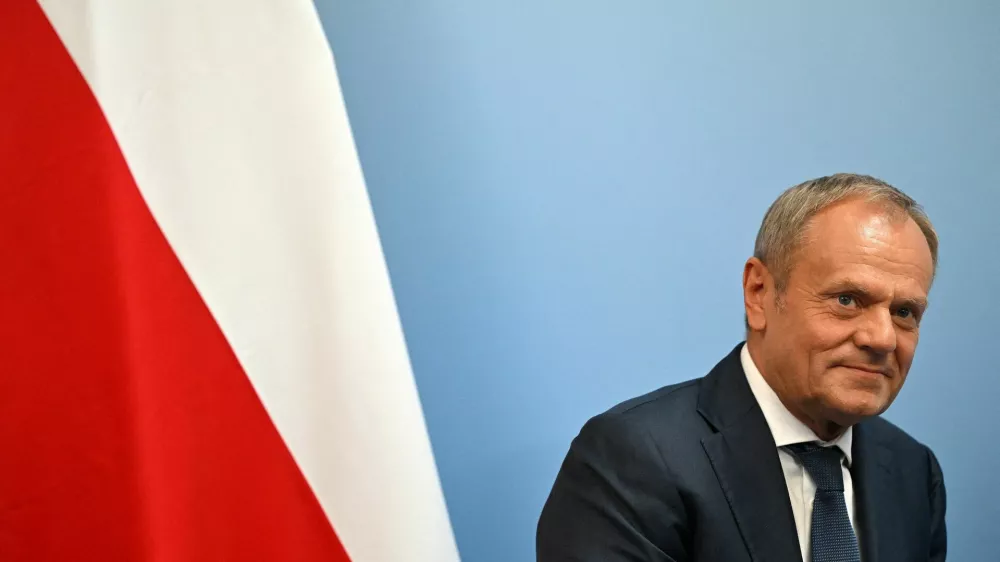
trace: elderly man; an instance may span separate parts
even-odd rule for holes
[[[748,337],[703,378],[667,387],[628,401],[588,421],[572,444],[537,525],[538,562],[670,561],[675,562],[893,562],[944,561],[946,552],[945,491],[941,470],[932,451],[880,416],[897,396],[911,366],[937,262],[938,240],[930,221],[913,199],[882,181],[868,176],[841,174],[811,180],[787,190],[770,206],[758,233],[754,255],[745,264],[742,278]]]

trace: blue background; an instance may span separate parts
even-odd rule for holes
[[[902,188],[924,204],[942,236],[941,265],[912,375],[888,416],[935,449],[946,473],[952,560],[994,559],[998,493],[993,483],[1000,468],[993,414],[1000,387],[995,361],[998,291],[1000,91],[1000,2],[752,2],[375,0],[317,3],[333,48],[385,251],[460,553],[469,562],[532,560],[536,519],[570,441],[587,418],[632,395],[703,374],[742,338],[741,272],[763,213],[782,189],[807,178],[839,171],[870,172]]]

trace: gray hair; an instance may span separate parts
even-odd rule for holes
[[[805,239],[811,219],[819,212],[839,202],[857,198],[884,205],[888,213],[904,218],[912,218],[922,231],[929,246],[935,272],[938,259],[938,238],[930,219],[916,201],[898,189],[879,179],[865,175],[839,173],[810,180],[788,189],[778,197],[766,212],[756,239],[754,255],[772,271],[779,296],[784,289],[797,251]]]

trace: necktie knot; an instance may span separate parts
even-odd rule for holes
[[[843,452],[837,447],[823,447],[813,443],[799,443],[785,448],[796,457],[812,478],[816,485],[818,491],[844,491],[844,486],[842,468]]]

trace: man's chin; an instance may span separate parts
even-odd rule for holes
[[[838,396],[829,406],[834,418],[833,421],[839,425],[846,427],[851,426],[865,419],[882,414],[888,407],[890,402],[882,392],[875,392],[867,391],[855,391],[842,396]]]

